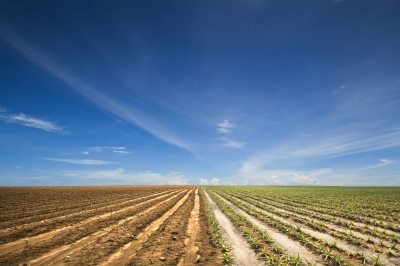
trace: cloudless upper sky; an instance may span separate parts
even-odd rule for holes
[[[86,1],[82,0],[54,1],[2,0],[0,4],[0,186],[51,185],[159,184],[353,185],[400,186],[400,0],[287,0],[115,1]]]

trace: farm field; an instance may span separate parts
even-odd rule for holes
[[[258,258],[259,265],[400,265],[399,241],[400,237],[400,188],[314,187],[240,187],[236,186],[222,187],[213,187],[205,187],[205,192],[210,202],[217,210],[216,214],[229,219],[229,223],[226,227],[232,226],[239,237],[247,242],[242,249],[247,249],[247,256],[234,253],[238,248],[233,247],[225,255],[227,260],[233,264],[254,265],[246,262],[246,258],[252,256]]]
[[[182,186],[129,186],[113,187],[42,187],[20,188],[0,188],[0,265],[195,265],[222,265],[220,250],[213,240],[211,228],[205,207],[203,195],[198,187]]]
[[[310,187],[189,186],[106,186],[102,187],[8,187],[0,188],[0,265],[216,265],[400,265],[400,188]]]

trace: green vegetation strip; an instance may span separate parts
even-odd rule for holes
[[[400,222],[400,188],[363,188],[323,187],[306,187],[293,189],[289,187],[248,187],[246,188],[238,188],[240,191],[263,197],[273,202],[277,202],[299,208],[316,211],[316,212],[329,214],[336,217],[340,217],[359,222],[382,227],[391,230],[400,231],[400,226],[395,222]]]
[[[219,195],[220,195],[247,213],[266,223],[270,226],[277,229],[281,232],[298,241],[307,248],[319,254],[327,263],[327,265],[341,265],[368,264],[376,266],[383,265],[379,255],[374,258],[368,258],[364,253],[354,253],[350,251],[347,251],[337,245],[336,241],[331,242],[323,241],[319,238],[309,233],[302,231],[301,228],[295,226],[289,223],[284,222],[270,215],[260,211],[246,204],[244,204],[223,192],[222,189],[213,189],[213,191],[217,191]],[[213,197],[218,199],[216,196]]]
[[[232,192],[228,192],[227,194],[240,199],[251,204],[276,215],[287,219],[291,218],[295,221],[305,225],[315,230],[320,231],[324,233],[328,233],[332,236],[348,242],[359,247],[367,248],[377,253],[386,253],[391,256],[396,256],[398,238],[396,234],[391,235],[392,243],[390,246],[386,246],[382,240],[375,244],[371,238],[365,239],[361,238],[354,235],[351,230],[347,232],[338,231],[325,225],[323,222],[305,218],[297,215],[293,213],[290,214],[286,212],[280,211],[264,203],[262,199],[241,194],[237,194]]]
[[[391,230],[396,232],[400,232],[400,225],[392,222],[385,223],[382,221],[372,220],[368,218],[364,219],[361,217],[352,221],[351,218],[349,222],[336,217],[343,217],[343,215],[337,215],[337,212],[331,210],[329,215],[328,213],[329,211],[325,211],[325,213],[321,213],[315,212],[320,209],[314,210],[308,210],[309,207],[305,205],[303,206],[295,206],[289,202],[290,203],[280,203],[276,200],[272,200],[264,196],[254,195],[250,193],[239,193],[242,195],[258,200],[262,202],[278,208],[282,208],[288,210],[304,215],[333,223],[337,225],[346,227],[353,230],[368,234],[372,236],[379,237],[385,239],[398,241],[399,236],[393,233],[389,235],[386,230]],[[356,225],[353,222],[365,223],[364,227]],[[373,228],[368,225],[374,226]]]
[[[199,189],[202,196],[203,201],[205,205],[207,215],[209,220],[211,224],[211,230],[214,237],[214,240],[217,245],[221,248],[223,261],[228,265],[232,265],[232,260],[233,256],[232,255],[229,251],[230,251],[230,247],[226,244],[222,238],[222,236],[217,222],[216,221],[214,214],[210,207],[205,195],[203,189]]]
[[[296,266],[305,265],[313,265],[313,263],[304,260],[298,256],[293,256],[289,254],[284,252],[284,249],[277,244],[273,242],[267,232],[262,230],[256,226],[249,220],[244,216],[238,213],[212,192],[209,190],[207,190],[210,196],[220,209],[231,221],[234,225],[241,233],[252,247],[258,254],[259,258],[267,263],[267,265],[292,265]]]

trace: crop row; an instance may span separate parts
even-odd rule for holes
[[[328,221],[340,225],[348,226],[350,230],[356,230],[361,232],[365,229],[367,231],[371,231],[371,235],[377,236],[382,232],[384,239],[388,234],[385,230],[390,230],[400,232],[400,225],[392,222],[384,222],[380,220],[372,220],[369,218],[365,218],[360,217],[353,219],[354,217],[340,211],[331,209],[330,211],[318,212],[318,208],[314,209],[306,205],[299,206],[280,200],[272,200],[266,197],[267,196],[254,195],[250,193],[238,193],[255,199],[267,204],[280,208],[282,208],[308,216],[317,218],[321,220]],[[354,222],[365,223],[364,228],[359,225],[354,224]],[[350,219],[350,223],[337,217],[345,219]],[[374,226],[375,229],[371,229],[370,226]]]
[[[315,189],[308,191],[312,188],[305,188],[294,191],[288,189],[284,190],[279,188],[252,188],[250,189],[242,189],[239,191],[248,192],[254,195],[258,195],[263,197],[268,200],[278,202],[296,207],[309,209],[314,211],[333,215],[356,221],[373,223],[382,221],[393,222],[400,221],[400,198],[398,188],[395,192],[389,188],[382,190],[377,189],[367,194],[361,190],[322,188]],[[347,191],[349,193],[343,193]]]
[[[288,206],[277,205],[271,205],[269,201],[257,197],[235,193],[228,192],[229,195],[232,195],[250,203],[258,207],[285,218],[291,217],[295,221],[306,225],[318,231],[329,233],[333,236],[350,242],[359,246],[366,246],[369,244],[374,244],[375,241],[368,237],[368,239],[364,239],[353,234],[352,231],[358,231],[364,234],[381,238],[378,242],[379,247],[376,246],[370,247],[376,250],[380,250],[380,247],[385,247],[384,240],[390,240],[392,243],[389,247],[386,243],[386,246],[391,248],[387,252],[392,253],[399,241],[399,237],[396,233],[387,234],[386,230],[380,231],[375,227],[371,229],[367,224],[363,227],[359,226],[355,226],[350,223],[344,222],[338,219],[329,218],[325,215],[323,215],[306,211]],[[350,231],[346,232],[341,230],[337,230],[327,225],[323,221],[345,227]],[[284,212],[273,207],[277,207],[284,210]],[[306,218],[303,216],[314,218],[312,219]],[[290,213],[286,212],[290,210]]]
[[[200,191],[201,197],[202,195],[203,202],[205,205],[207,216],[211,225],[211,231],[213,235],[213,240],[220,248],[222,252],[222,260],[228,265],[232,265],[232,260],[233,258],[231,253],[230,252],[230,246],[223,240],[219,225],[215,218],[214,214],[207,200],[204,192],[202,188]]]
[[[349,265],[364,264],[368,263],[372,265],[383,265],[379,255],[373,258],[369,258],[363,253],[355,253],[350,250],[346,250],[338,245],[336,241],[331,242],[322,240],[318,237],[310,233],[304,232],[301,228],[277,218],[270,214],[258,210],[246,204],[245,204],[226,194],[221,193],[218,191],[219,194],[247,213],[253,216],[267,224],[271,227],[277,229],[282,233],[287,235],[294,240],[298,241],[310,250],[320,255],[327,264],[340,265]]]
[[[312,265],[314,264],[298,256],[294,256],[285,252],[284,248],[275,243],[271,239],[267,232],[260,229],[244,216],[238,213],[215,194],[209,190],[207,191],[213,200],[224,214],[228,217],[233,224],[257,253],[260,259],[264,260],[269,265]]]

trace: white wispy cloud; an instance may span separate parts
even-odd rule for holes
[[[185,185],[188,181],[186,177],[180,173],[172,172],[165,174],[156,173],[151,171],[133,172],[129,172],[122,168],[111,170],[91,171],[69,170],[59,171],[56,175],[68,177],[73,177],[81,179],[89,179],[108,180],[116,183],[121,182],[125,184],[127,183],[136,184],[154,184]]]
[[[106,149],[107,150],[126,150],[126,147],[114,147],[105,146],[101,147],[89,147],[88,150],[96,151],[100,152]]]
[[[294,174],[292,178],[290,178],[290,182],[291,181],[297,184],[308,185],[314,185],[318,184],[318,179],[313,179],[303,174],[296,174],[298,173]]]
[[[51,132],[62,132],[64,128],[60,126],[53,122],[40,118],[39,118],[21,113],[17,114],[10,114],[4,109],[0,111],[0,120],[2,120],[6,122],[7,123],[13,123],[23,125],[29,127],[40,129]]]
[[[218,138],[223,141],[223,146],[237,148],[241,148],[246,144],[243,142],[239,142],[231,140],[226,137],[227,134],[231,134],[236,125],[230,122],[228,121],[230,120],[225,120],[222,122],[217,124],[217,131],[221,134],[223,134],[223,137]]]
[[[82,154],[84,155],[88,155],[89,153],[89,151],[83,151]]]
[[[84,159],[71,159],[53,158],[43,158],[43,159],[51,161],[65,162],[69,163],[85,165],[98,165],[111,164],[114,162],[98,160]]]
[[[199,184],[202,185],[209,185],[210,184],[208,180],[206,179],[201,179],[203,178],[199,179]]]
[[[113,150],[114,153],[128,154],[130,152],[123,150]]]
[[[278,176],[280,175],[270,175],[272,176],[267,176],[265,179],[266,184],[271,185],[282,185],[284,184],[283,180]]]
[[[379,160],[381,163],[361,168],[359,168],[353,171],[359,171],[373,169],[386,166],[394,163],[394,161],[386,159],[381,159]]]
[[[210,184],[215,185],[219,185],[221,180],[217,178],[214,178],[210,180]]]
[[[86,148],[89,150],[98,152],[102,152],[104,150],[110,150],[115,153],[126,154],[130,153],[126,150],[128,148],[124,147],[113,147],[105,146],[103,147],[92,147]]]
[[[248,184],[269,185],[295,185],[301,184],[316,185],[320,183],[320,178],[325,177],[332,173],[330,169],[303,170],[289,169],[281,169],[273,168],[269,167],[269,160],[264,158],[258,158],[254,157],[242,163],[242,164],[238,172],[239,175],[237,179],[245,180]]]
[[[160,139],[174,145],[185,149],[190,150],[190,145],[178,137],[167,128],[154,118],[134,107],[103,93],[67,71],[61,64],[57,63],[26,42],[5,28],[0,26],[0,38],[2,39],[29,60],[33,63],[54,76],[70,87],[78,92],[94,103],[110,113],[120,118],[145,130]]]
[[[229,122],[229,120],[224,120],[224,121],[218,124],[217,127],[218,132],[225,134],[229,134],[233,132],[232,131],[235,126],[233,123]]]
[[[168,180],[167,184],[170,185],[188,185],[187,181],[183,180]]]
[[[220,140],[221,140],[225,143],[223,145],[227,147],[240,148],[241,148],[246,144],[243,142],[239,142],[233,141],[225,137],[221,137]]]
[[[361,138],[356,139],[355,137],[348,136],[332,137],[334,138],[323,139],[320,141],[310,145],[307,147],[297,149],[291,148],[293,150],[290,154],[293,156],[302,157],[331,156],[332,157],[347,155],[378,150],[389,148],[396,147],[400,145],[400,130],[395,132],[389,133],[371,137]]]
[[[221,181],[221,180],[217,178],[213,178],[210,180],[204,179],[203,178],[199,179],[200,186],[201,185],[219,185]]]

